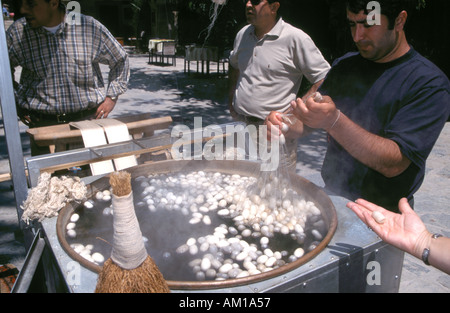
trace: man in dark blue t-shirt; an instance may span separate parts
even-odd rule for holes
[[[413,196],[423,182],[425,170],[426,161],[450,114],[450,85],[447,77],[433,64],[423,57],[410,46],[406,38],[404,27],[408,17],[407,10],[401,6],[403,1],[379,1],[381,5],[380,23],[373,26],[367,16],[372,15],[365,9],[368,1],[350,0],[347,7],[347,16],[353,39],[360,53],[349,53],[335,62],[319,91],[324,95],[323,100],[318,103],[312,98],[304,102],[300,99],[292,103],[294,113],[300,121],[292,130],[290,136],[299,136],[308,128],[322,128],[328,132],[329,144],[322,168],[322,176],[328,189],[350,199],[363,198],[393,211],[398,211],[398,201],[405,196],[413,206]],[[274,112],[267,118],[267,124],[281,125],[280,115]]]

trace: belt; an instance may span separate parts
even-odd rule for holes
[[[29,117],[32,123],[37,125],[42,124],[63,124],[83,119],[84,118],[89,117],[95,114],[98,108],[91,108],[93,109],[88,109],[76,112],[69,113],[55,114],[43,113],[38,111],[32,110],[23,110],[22,114]]]
[[[238,115],[237,119],[244,122],[248,124],[262,124],[266,121],[265,120],[252,116],[250,116],[238,114]]]

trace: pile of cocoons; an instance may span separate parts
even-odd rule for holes
[[[210,228],[210,233],[199,236],[186,236],[183,244],[176,247],[171,251],[166,251],[167,255],[185,256],[191,270],[196,280],[222,280],[245,277],[273,270],[300,258],[306,253],[316,248],[327,232],[327,227],[320,210],[314,202],[308,200],[292,188],[290,182],[283,178],[267,173],[265,177],[254,177],[209,171],[187,171],[175,173],[142,175],[134,178],[134,184],[138,186],[139,192],[135,192],[136,209],[148,210],[150,214],[164,210],[179,212],[184,218],[187,229],[201,226]],[[111,195],[108,189],[95,194],[92,199],[84,203],[85,209],[95,209],[96,201],[104,202],[110,201]],[[100,264],[104,257],[98,254],[90,253],[85,244],[72,244],[74,248],[91,261]],[[76,238],[76,224],[79,218],[75,213],[68,224],[67,235],[72,238]],[[112,207],[106,207],[103,211],[103,215],[114,214]]]

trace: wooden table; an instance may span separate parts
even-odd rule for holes
[[[210,74],[210,62],[217,62],[217,72],[219,72],[219,56],[218,47],[210,46],[203,46],[187,45],[185,51],[185,62],[184,73],[187,69],[188,75],[190,72],[190,61],[197,61],[197,72],[199,72],[199,65],[201,62],[201,73],[204,74],[205,72],[205,62],[206,64],[206,74]]]
[[[148,47],[149,51],[157,52],[155,51],[162,51],[162,43],[165,42],[175,42],[174,40],[170,39],[151,39],[150,38]]]
[[[170,43],[175,44],[175,40],[169,39],[151,39],[150,38],[148,47],[149,53],[149,63],[153,63],[153,57],[156,56],[160,55],[164,56],[164,52],[163,51],[165,42],[166,43]],[[175,54],[176,53],[172,54],[175,55]]]
[[[67,150],[67,145],[71,144],[75,145],[79,144],[83,145],[82,135],[80,130],[72,127],[68,124],[60,124],[58,125],[34,128],[31,128],[27,130],[28,135],[40,146],[49,146],[51,153],[63,151]],[[120,117],[116,118],[116,119],[126,124],[130,134],[135,140],[143,137],[153,136],[155,130],[167,129],[172,123],[172,118],[170,117],[151,118],[149,113],[145,114]]]

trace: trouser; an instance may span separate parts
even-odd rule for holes
[[[31,128],[43,127],[52,126],[60,124],[65,124],[73,121],[77,121],[93,119],[96,117],[96,108],[83,110],[81,111],[69,114],[56,115],[44,113],[37,111],[18,108],[18,114],[22,121],[22,122]],[[37,145],[32,136],[30,136],[30,145],[31,155],[34,156],[46,154],[50,153],[49,146],[41,146]],[[71,146],[66,150],[80,148],[83,146]]]

